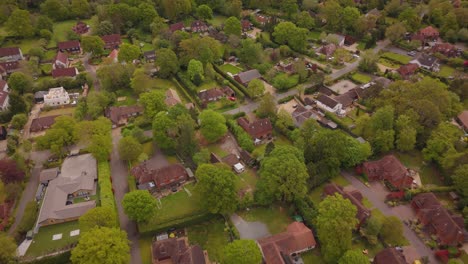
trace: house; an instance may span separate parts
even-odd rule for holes
[[[221,42],[222,43],[227,43],[227,42],[229,39],[229,37],[225,34],[223,32],[216,30],[218,29],[210,28],[208,31],[208,36],[209,36]]]
[[[290,61],[280,61],[276,66],[278,70],[289,74],[295,73],[295,69],[293,63]]]
[[[325,45],[321,47],[319,52],[323,54],[328,58],[332,56],[336,50],[337,48],[337,47],[334,43],[330,43],[330,44]]]
[[[378,77],[374,79],[374,81],[376,84],[380,84],[383,88],[387,88],[392,82],[393,81],[389,79],[384,77]]]
[[[25,59],[24,58],[21,49],[18,47],[6,47],[4,48],[0,48],[0,61],[5,62],[17,61]]]
[[[231,97],[235,96],[234,92],[230,87],[226,86],[222,88],[214,88],[206,90],[203,90],[198,93],[198,96],[202,102],[205,106],[210,102],[212,102],[217,101],[226,96]]]
[[[307,120],[311,118],[318,120],[321,118],[315,111],[313,111],[311,106],[307,106],[305,107],[301,105],[298,105],[292,113],[292,117],[294,120],[295,124],[297,127],[301,127],[303,123]]]
[[[74,67],[70,67],[72,68],[61,68],[53,69],[52,72],[52,77],[55,78],[67,77],[74,78],[79,74],[78,69]]]
[[[6,140],[8,134],[7,132],[7,128],[6,130],[5,126],[1,125],[3,126],[0,126],[0,140]]]
[[[438,53],[442,54],[447,57],[455,57],[459,56],[460,53],[455,46],[449,43],[436,43],[432,48],[432,52],[434,53]]]
[[[222,158],[222,162],[226,164],[232,168],[235,172],[239,174],[245,171],[245,167],[240,161],[240,157],[232,153]]]
[[[204,22],[200,20],[196,20],[191,23],[191,31],[196,33],[200,33],[208,31],[209,28],[207,24]]]
[[[246,87],[247,87],[249,82],[255,79],[259,79],[262,77],[258,70],[257,69],[253,69],[247,71],[241,72],[234,76],[234,79],[238,82]]]
[[[52,180],[58,177],[60,173],[60,169],[57,167],[55,168],[51,168],[42,170],[39,177],[40,181],[41,184],[46,185]]]
[[[357,40],[353,37],[349,35],[345,35],[344,44],[346,46],[350,46],[357,42]]]
[[[119,50],[117,49],[113,49],[109,55],[108,56],[113,63],[117,63],[118,62],[118,58]]]
[[[444,207],[433,193],[422,193],[417,195],[412,199],[411,206],[415,210],[417,219],[431,235],[437,236],[437,241],[439,245],[450,246],[457,246],[463,244],[465,239],[464,222],[463,217],[457,215],[453,215]]]
[[[353,205],[357,208],[356,217],[358,219],[359,223],[358,222],[358,227],[362,226],[370,216],[371,213],[370,210],[365,207],[362,202],[363,197],[361,193],[357,190],[354,190],[350,192],[346,191],[344,191],[344,188],[335,184],[336,183],[330,183],[332,184],[327,184],[324,188],[323,194],[326,196],[335,195],[333,194],[337,193],[341,195],[346,199],[350,200]]]
[[[63,163],[61,169],[61,173],[55,178],[49,181],[44,197],[43,203],[39,213],[38,222],[39,226],[44,226],[76,220],[89,210],[96,207],[96,201],[88,198],[96,194],[97,180],[97,163],[95,158],[90,154],[83,155],[75,156],[66,158]],[[76,201],[77,198],[84,199],[84,201]]]
[[[73,40],[71,41],[59,42],[57,46],[58,46],[58,50],[61,52],[77,53],[81,53],[81,49],[80,42],[77,40]]]
[[[249,166],[253,166],[255,164],[256,160],[252,157],[248,151],[242,149],[240,152],[240,157],[241,161],[242,161]]]
[[[18,70],[20,67],[19,61],[12,61],[8,62],[0,62],[0,75],[2,76],[6,76]]]
[[[264,26],[268,23],[270,23],[272,19],[270,19],[272,18],[264,15],[258,14],[255,15],[255,19],[260,25]]]
[[[359,99],[359,90],[362,90],[359,88],[354,88],[343,94],[339,95],[333,98],[339,103],[342,104],[342,108],[345,109],[353,105],[354,102]]]
[[[244,19],[241,21],[242,31],[244,32],[249,31],[253,29],[253,24],[248,20]]]
[[[181,100],[178,94],[174,89],[171,88],[167,90],[166,89],[166,93],[165,104],[170,107],[174,106],[177,104],[181,103]]]
[[[372,264],[409,264],[406,260],[404,254],[396,249],[392,247],[388,248],[386,248],[377,253],[374,258]]]
[[[457,123],[460,125],[465,132],[466,133],[468,133],[468,110],[464,110],[463,112],[459,114],[456,118]]]
[[[200,246],[196,245],[189,245],[188,240],[185,236],[181,238],[170,238],[158,240],[152,242],[151,252],[152,260],[152,264],[210,264],[208,253],[201,248]]]
[[[170,30],[173,34],[174,32],[179,30],[180,31],[184,30],[184,23],[182,22],[177,22],[179,23],[171,24],[169,27]]]
[[[44,105],[47,106],[55,106],[66,105],[70,103],[70,97],[67,91],[62,87],[56,87],[58,88],[53,88],[49,89],[48,93],[44,97]]]
[[[403,65],[398,68],[397,71],[403,79],[408,79],[416,72],[419,67],[419,65],[415,63],[408,63],[410,64]]]
[[[112,35],[107,35],[101,36],[101,38],[104,42],[105,45],[104,46],[105,49],[118,49],[121,44],[121,36],[118,34],[110,34]]]
[[[68,56],[66,53],[62,52],[59,51],[56,56],[54,60],[53,67],[53,69],[64,68],[68,68],[69,66]]]
[[[40,132],[49,128],[55,123],[55,118],[56,118],[61,115],[53,115],[55,116],[51,116],[41,117],[33,119],[30,128],[30,132]]]
[[[105,114],[105,116],[111,120],[113,128],[127,124],[129,118],[132,117],[140,115],[143,113],[143,107],[134,105],[135,106],[112,106],[106,109]]]
[[[424,68],[424,69],[436,72],[440,71],[439,70],[439,66],[437,58],[434,57],[426,54],[422,54],[419,58],[416,59],[411,61],[411,63],[415,63],[416,64],[420,67]]]
[[[258,119],[254,121],[250,122],[244,117],[240,117],[242,118],[237,119],[238,124],[249,134],[254,141],[255,143],[259,143],[263,140],[272,138],[272,125],[269,119],[268,118]]]
[[[344,110],[342,110],[343,105],[334,99],[326,95],[321,94],[316,98],[317,107],[326,111],[338,114],[344,114]]]
[[[431,26],[429,26],[427,27],[422,29],[417,33],[420,35],[424,38],[425,41],[436,41],[439,37],[439,31],[435,28]]]
[[[365,17],[372,16],[379,18],[381,16],[381,12],[376,8],[373,9],[369,11],[365,14]]]
[[[411,176],[412,172],[408,169],[393,155],[387,155],[379,160],[364,162],[362,166],[362,170],[367,176],[370,181],[380,180],[381,181],[386,181],[392,185],[395,188],[400,190],[412,187],[413,181],[414,180]]]
[[[154,62],[156,58],[156,55],[155,50],[150,50],[152,51],[147,51],[143,53],[144,59],[145,57],[146,62]]]
[[[340,47],[342,47],[345,43],[345,37],[343,35],[333,34],[328,34],[327,39],[330,40],[330,39],[334,40],[333,43]]]
[[[75,26],[72,27],[72,31],[79,35],[80,35],[84,34],[88,32],[90,28],[90,26],[85,23],[81,21],[78,21]]]
[[[297,255],[313,249],[316,247],[316,243],[312,230],[307,227],[301,222],[293,222],[288,226],[286,231],[278,234],[257,240],[257,242],[262,252],[264,263],[269,264],[280,264],[293,263],[293,258]]]
[[[152,187],[158,191],[180,185],[185,182],[189,179],[187,170],[180,164],[174,164],[164,167],[157,169],[149,169],[146,162],[144,162],[139,165],[131,169],[131,174],[136,178],[138,185],[142,185],[150,183]]]

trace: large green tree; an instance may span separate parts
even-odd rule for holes
[[[159,68],[158,75],[164,78],[167,78],[175,74],[179,71],[179,62],[177,56],[172,50],[165,48],[156,51],[156,56],[155,65]]]
[[[273,34],[272,34],[276,42],[280,44],[285,44],[289,45],[292,49],[300,51],[304,50],[307,43],[308,30],[304,28],[299,28],[291,22],[281,22],[275,26]]]
[[[156,114],[167,109],[167,107],[164,100],[165,100],[165,95],[162,91],[158,90],[151,90],[153,91],[142,93],[140,96],[140,102],[144,108],[144,112],[145,116],[149,118],[150,120],[154,118]]]
[[[358,249],[356,250],[348,250],[339,260],[338,264],[368,264],[370,263],[369,258],[365,255]]]
[[[394,216],[389,216],[384,219],[382,223],[382,227],[380,232],[380,236],[383,241],[387,244],[395,246],[404,245],[402,244],[408,243],[407,242],[403,234],[403,225],[401,221],[398,217]]]
[[[315,19],[310,16],[309,12],[305,11],[302,11],[302,12],[298,14],[296,18],[296,22],[297,26],[311,30],[312,29],[315,27]]]
[[[256,112],[256,115],[260,117],[261,118],[269,117],[270,118],[275,118],[276,116],[276,100],[274,96],[270,93],[266,92],[262,97]]]
[[[239,57],[240,61],[249,64],[253,64],[261,62],[263,54],[263,49],[262,45],[249,38],[248,38],[241,41],[241,46],[239,49]]]
[[[90,11],[91,11],[91,7],[87,0],[72,0],[71,3],[71,13],[76,17],[81,18],[85,18],[89,17]]]
[[[123,137],[119,142],[118,147],[120,158],[125,161],[131,161],[129,162],[137,161],[139,156],[143,153],[143,148],[141,144],[134,138],[130,136],[126,136],[128,137]]]
[[[88,211],[83,215],[79,219],[79,225],[81,233],[84,233],[94,228],[99,227],[106,227],[110,228],[117,227],[117,215],[114,209],[108,206],[99,206],[101,207],[96,207]]]
[[[78,244],[72,251],[71,256],[71,260],[73,264],[87,264],[91,263],[110,264],[126,264],[130,262],[130,248],[126,233],[118,228],[99,227],[101,228],[95,228],[81,235]]]
[[[316,222],[318,237],[321,243],[321,252],[325,260],[329,263],[337,263],[340,258],[351,248],[352,233],[358,223],[356,216],[357,209],[349,200],[344,198],[340,194],[336,194],[333,196],[328,196],[319,204]]]
[[[55,119],[55,123],[47,130],[45,135],[38,138],[37,141],[38,147],[42,149],[49,149],[55,154],[60,155],[64,154],[64,147],[69,146],[75,143],[78,139],[76,131],[76,122],[74,118],[70,116],[60,116]]]
[[[205,20],[209,20],[213,18],[213,12],[210,6],[204,4],[199,6],[198,6],[196,10],[196,15],[197,13],[198,18]]]
[[[191,60],[190,60],[188,65],[187,72],[189,75],[191,80],[195,82],[195,80],[198,78],[201,82],[204,78],[204,70],[203,63],[197,60],[193,59]],[[200,84],[199,82],[198,86]]]
[[[387,28],[385,32],[385,37],[391,41],[392,43],[396,43],[401,40],[406,32],[406,28],[403,23],[399,22],[400,23],[396,23],[388,27]]]
[[[468,197],[468,164],[465,164],[458,167],[457,168],[452,176],[452,178],[454,185],[457,189],[461,195],[462,194],[464,197]]]
[[[177,18],[182,16],[187,15],[192,12],[192,1],[188,0],[163,0],[161,1],[163,10],[167,18],[173,20]]]
[[[200,120],[201,132],[204,138],[209,142],[215,142],[225,135],[227,131],[226,121],[223,115],[219,113],[212,110],[205,110],[201,112],[199,118]]]
[[[33,86],[33,82],[32,78],[28,75],[27,75],[22,72],[15,72],[10,75],[10,76],[8,80],[9,88],[14,91],[18,92],[20,94],[26,93],[31,91]]]
[[[139,58],[141,54],[140,48],[138,46],[126,43],[123,43],[120,47],[118,56],[118,60],[121,62],[131,62]]]
[[[125,194],[124,199],[123,197],[122,203],[124,210],[125,214],[127,214],[129,218],[138,222],[144,222],[152,218],[155,213],[156,208],[157,204],[156,200],[148,191],[144,190],[137,190]]]
[[[46,15],[50,18],[56,21],[60,21],[64,20],[68,18],[70,13],[69,10],[69,2],[67,1],[53,0],[46,0],[40,5],[41,13]]]
[[[240,20],[238,18],[231,16],[233,17],[229,17],[225,22],[224,27],[224,31],[226,35],[233,35],[240,36],[242,32],[242,29]]]
[[[153,131],[153,138],[157,146],[163,150],[168,151],[172,151],[175,149],[176,143],[174,139],[176,135],[177,131],[176,124],[176,120],[172,119],[167,113],[162,111],[157,114],[154,118],[152,127]]]
[[[224,259],[223,263],[228,264],[257,264],[262,262],[262,254],[257,244],[254,240],[236,240],[231,243],[225,246],[224,251]]]
[[[12,12],[12,13],[5,24],[7,30],[12,36],[24,38],[30,37],[34,35],[34,29],[31,22],[30,13],[26,10],[16,9],[16,10]]]
[[[191,38],[182,40],[179,44],[180,54],[179,52],[181,64],[186,65],[191,59],[195,59],[200,61],[204,64],[208,63],[212,63],[220,59],[223,54],[223,47],[220,42],[210,37],[195,37]]]
[[[6,233],[2,232],[0,234],[0,244],[2,245],[0,248],[0,262],[3,263],[7,264],[11,264],[18,263],[15,261],[16,257],[16,249],[17,247],[12,237],[9,237]]]
[[[112,141],[111,134],[112,124],[110,120],[104,117],[100,117],[96,120],[92,121],[83,121],[78,124],[77,129],[77,133],[80,141],[87,145],[86,149],[99,161],[104,161],[108,159],[112,150]]]
[[[247,88],[249,92],[252,97],[258,97],[263,95],[265,91],[265,86],[262,80],[257,79],[253,79],[255,80],[250,81]]]
[[[94,57],[98,57],[104,53],[104,41],[98,36],[83,36],[81,39],[81,44],[83,51],[92,53]]]
[[[132,64],[111,63],[113,64],[104,65],[100,67],[97,71],[97,76],[99,79],[102,88],[108,91],[114,91],[120,89],[127,89],[131,88],[131,79],[135,70],[134,64]]]

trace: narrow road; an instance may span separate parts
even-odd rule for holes
[[[125,162],[120,159],[118,151],[118,143],[121,138],[121,132],[120,128],[112,130],[113,146],[113,150],[111,154],[111,159],[110,164],[111,168],[112,182],[116,202],[118,210],[120,225],[121,229],[127,232],[128,239],[131,241],[131,264],[140,264],[142,263],[138,241],[139,237],[139,233],[135,222],[130,220],[126,215],[123,210],[122,201],[125,194],[129,191],[127,178],[128,174],[127,165]]]
[[[85,68],[87,72],[92,77],[93,81],[93,89],[94,87],[95,91],[99,91],[100,89],[100,83],[97,77],[96,72],[96,67],[92,65],[89,64],[89,61],[91,57],[91,53],[87,53],[83,59],[83,65]]]
[[[260,102],[253,101],[249,99],[245,99],[249,101],[248,102],[247,104],[242,105],[237,108],[224,112],[223,113],[232,115],[240,112],[244,112],[247,114],[253,112],[258,107],[259,103]],[[297,93],[297,89],[292,89],[284,93],[279,94],[275,94],[276,101],[277,101],[288,96],[289,96],[293,95]]]
[[[395,216],[401,219],[401,217],[397,214],[376,195],[370,188],[366,186],[360,181],[349,173],[342,171],[342,175],[352,184],[352,186],[361,192],[363,196],[367,198],[370,202],[386,216]],[[416,250],[420,257],[427,256],[429,259],[429,263],[433,264],[440,263],[435,259],[433,251],[428,248],[415,233],[414,231],[410,229],[407,225],[403,225],[404,236]]]

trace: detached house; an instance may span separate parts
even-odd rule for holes
[[[447,57],[455,57],[459,55],[459,53],[456,47],[453,45],[449,43],[438,43],[432,47],[432,52],[434,53],[438,53],[442,54]]]
[[[326,95],[320,94],[317,99],[316,101],[317,105],[317,107],[326,111],[329,112],[335,113],[340,115],[344,114],[344,110],[341,108],[343,107],[341,103],[340,103],[334,99]]]
[[[17,61],[25,59],[24,58],[21,49],[17,47],[10,47],[6,48],[0,48],[0,61],[6,62],[13,61]]]
[[[126,125],[130,117],[134,117],[142,114],[144,109],[140,106],[120,106],[118,107],[112,106],[108,108],[107,108],[105,112],[105,116],[111,120],[113,129],[114,128],[120,126]]]
[[[198,93],[198,96],[204,105],[209,104],[207,103],[217,101],[224,97],[228,96],[229,97],[234,97],[235,95],[234,91],[230,88],[230,87],[226,86],[222,88],[214,88],[207,90],[203,90]]]
[[[428,26],[428,27],[421,29],[417,34],[416,38],[423,41],[436,41],[439,37],[439,31],[435,28],[431,26]]]
[[[55,119],[61,115],[55,115],[53,116],[49,116],[41,117],[33,119],[30,128],[30,132],[34,133],[43,131],[49,128],[55,123]]]
[[[249,134],[256,144],[260,143],[263,140],[268,139],[272,137],[272,125],[269,119],[267,118],[259,119],[252,122],[251,122],[247,119],[244,117],[240,117],[242,118],[237,119],[238,124]]]
[[[456,117],[456,120],[457,122],[462,128],[465,132],[466,133],[468,133],[468,110],[465,110]]]
[[[53,65],[53,69],[57,69],[59,68],[63,69],[64,68],[68,68],[69,66],[68,56],[66,53],[62,52],[59,51],[56,56]]]
[[[186,237],[181,238],[169,238],[153,241],[151,249],[152,264],[205,264],[211,263],[209,261],[208,253],[201,248],[200,246],[196,245],[189,245],[188,241]]]
[[[174,106],[182,102],[177,92],[173,89],[168,89],[166,92],[165,104],[170,107]]]
[[[207,24],[204,22],[200,20],[195,20],[197,21],[193,21],[191,25],[191,31],[196,33],[200,33],[208,31],[209,28]]]
[[[57,45],[60,52],[79,53],[81,53],[81,49],[80,42],[77,40],[71,40],[73,41],[59,42]]]
[[[101,36],[101,38],[104,42],[105,43],[104,48],[107,49],[118,49],[121,44],[121,36],[118,34],[110,34],[112,35],[107,35]]]
[[[465,238],[464,221],[463,217],[457,215],[453,215],[446,209],[443,206],[433,193],[423,193],[415,196],[411,203],[412,208],[414,209],[418,220],[431,235],[435,235],[437,238],[438,245],[455,246],[463,244]]]
[[[408,169],[393,155],[388,155],[379,160],[364,162],[362,165],[362,172],[366,174],[370,182],[377,180],[386,181],[391,184],[395,188],[401,190],[412,187],[413,181],[414,180],[411,175],[413,173]]]
[[[405,257],[402,252],[399,251],[392,247],[381,250],[379,253],[376,254],[372,263],[373,264],[410,264],[406,261]]]
[[[67,91],[62,87],[56,87],[58,88],[53,88],[49,89],[49,93],[44,96],[44,105],[47,106],[55,106],[66,105],[70,103],[70,97]]]
[[[250,81],[254,80],[255,79],[259,79],[262,77],[258,70],[256,69],[252,69],[254,70],[250,70],[242,72],[241,72],[234,76],[234,79],[241,84],[247,87]]]
[[[184,24],[183,22],[177,22],[179,23],[171,24],[169,27],[170,31],[173,33],[178,30],[181,31],[185,29]]]
[[[332,56],[336,50],[337,48],[337,47],[334,43],[330,43],[330,44],[325,45],[321,47],[319,52],[323,54],[328,58]]]
[[[419,66],[418,64],[414,63],[408,63],[410,64],[403,65],[398,68],[397,71],[403,79],[408,79],[418,70]]]
[[[253,29],[253,24],[248,20],[244,19],[241,21],[242,31],[244,32],[249,31]]]
[[[87,33],[89,30],[90,26],[85,23],[81,21],[78,21],[76,25],[72,27],[73,32],[74,32],[79,35],[81,35]]]
[[[70,67],[72,68],[57,68],[52,70],[52,77],[55,78],[67,77],[74,78],[79,74],[78,69],[74,67]]]
[[[156,169],[151,169],[147,167],[147,163],[143,161],[143,163],[131,169],[131,174],[136,178],[139,188],[139,189],[143,189],[160,191],[164,189],[174,187],[179,185],[189,180],[189,175],[186,169],[180,164],[173,164],[162,168]]]
[[[424,69],[436,72],[440,71],[439,70],[439,66],[437,58],[434,57],[426,54],[422,54],[419,58],[416,59],[411,61],[411,63],[415,63],[416,64],[420,67],[424,68]]]
[[[2,76],[6,76],[18,70],[20,66],[19,63],[19,61],[10,61],[8,62],[0,62],[0,75]],[[1,80],[1,76],[0,78]]]

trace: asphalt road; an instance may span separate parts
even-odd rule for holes
[[[114,191],[115,199],[117,205],[120,224],[121,229],[127,232],[127,236],[131,243],[131,264],[140,264],[142,263],[139,246],[138,242],[139,234],[136,223],[130,220],[126,215],[123,210],[122,201],[125,194],[129,191],[127,178],[128,176],[127,164],[120,159],[118,151],[118,143],[121,137],[121,132],[120,128],[112,130],[113,146],[113,150],[111,154],[111,160],[110,162],[112,179],[112,183]]]
[[[395,216],[400,219],[402,218],[398,215],[376,195],[370,188],[366,186],[360,181],[350,174],[346,172],[340,173],[351,183],[353,187],[360,191],[364,197],[365,197],[378,209],[386,216]],[[432,264],[440,263],[435,259],[433,251],[428,248],[415,233],[414,231],[410,229],[407,225],[403,225],[404,229],[404,235],[411,245],[415,248],[420,257],[427,256],[429,259],[429,263]]]

